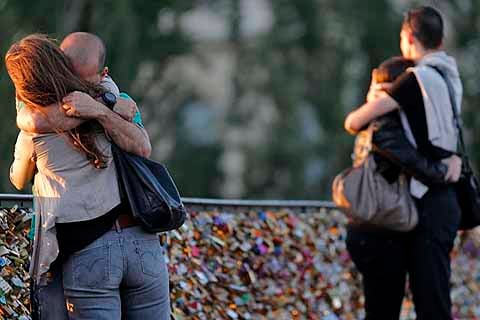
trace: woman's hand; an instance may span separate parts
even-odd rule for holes
[[[376,78],[376,70],[378,69],[374,69],[372,72],[370,85],[369,90],[367,94],[366,101],[370,102],[381,97],[385,94],[385,90],[389,89],[392,85],[392,83],[391,82],[387,82],[377,83]]]
[[[369,102],[377,98],[378,98],[378,94],[379,90],[378,89],[378,85],[375,78],[375,68],[372,72],[372,76],[370,85],[369,90],[367,94],[366,101]]]
[[[62,107],[65,111],[65,114],[70,117],[75,117],[87,119],[96,119],[104,114],[106,107],[102,103],[98,102],[92,97],[84,92],[75,91],[65,96],[62,100],[63,104]]]
[[[131,99],[127,99],[120,97],[119,97],[113,109],[113,111],[120,115],[121,117],[130,122],[132,122],[133,119],[138,109],[136,103]]]
[[[462,159],[456,155],[453,155],[448,158],[442,160],[442,164],[443,163],[449,167],[445,176],[445,181],[453,183],[458,181],[460,177],[461,173],[462,165]]]
[[[377,99],[387,95],[385,91],[385,90],[389,89],[392,85],[391,83],[381,83],[379,84],[375,84],[371,85],[367,94],[366,101],[370,102]]]

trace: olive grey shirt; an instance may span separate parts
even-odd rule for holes
[[[34,158],[36,162],[37,172],[34,177],[34,193],[37,217],[35,238],[37,242],[32,256],[31,271],[34,280],[39,280],[41,275],[49,270],[50,265],[56,258],[58,254],[58,246],[55,229],[55,223],[66,223],[93,219],[101,216],[120,204],[120,197],[115,167],[112,157],[110,144],[103,133],[97,133],[96,138],[97,146],[107,158],[107,167],[103,169],[97,169],[88,161],[84,153],[74,148],[67,135],[54,133],[42,134],[28,133],[21,131],[18,136],[15,148],[15,157],[13,169],[16,162],[21,163],[26,159]]]

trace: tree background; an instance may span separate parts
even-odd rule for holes
[[[108,0],[52,0],[46,1],[0,0],[0,49],[3,55],[15,40],[34,32],[48,33],[60,40],[72,31],[86,31],[98,34],[107,45],[107,65],[120,88],[134,97],[140,108],[153,145],[153,158],[166,164],[172,173],[183,196],[200,197],[287,199],[330,199],[330,183],[337,172],[348,165],[353,141],[343,130],[343,119],[348,112],[363,102],[369,83],[371,69],[390,56],[399,54],[399,32],[403,12],[419,4],[433,5],[441,10],[446,22],[446,49],[457,59],[464,84],[463,116],[467,130],[467,140],[473,161],[480,168],[480,117],[476,112],[476,104],[480,99],[479,73],[480,39],[480,4],[478,0],[446,1],[372,0],[367,1],[345,0],[164,0],[160,1]],[[7,178],[17,131],[15,124],[14,90],[3,63],[0,67],[0,100],[3,115],[0,119],[0,192],[14,192]]]

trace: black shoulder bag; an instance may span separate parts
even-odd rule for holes
[[[455,122],[458,132],[459,147],[462,159],[462,173],[459,181],[455,185],[455,189],[459,205],[461,209],[461,220],[459,228],[461,230],[466,230],[474,228],[480,225],[480,190],[478,178],[475,175],[470,164],[466,148],[463,137],[463,132],[460,117],[457,112],[456,103],[453,86],[447,76],[438,67],[431,67],[434,69],[442,76],[447,85]]]
[[[112,143],[112,152],[115,164],[121,195],[125,197],[129,203],[134,217],[138,219],[144,229],[150,233],[162,232],[176,229],[183,225],[186,219],[187,214],[177,189],[168,171],[162,164],[121,150],[116,144]]]

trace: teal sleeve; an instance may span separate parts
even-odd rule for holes
[[[132,122],[138,125],[139,127],[144,128],[144,127],[140,111],[137,108],[137,111],[133,118]],[[126,99],[133,100],[127,93],[121,92],[120,95],[120,97]]]
[[[16,109],[18,113],[22,108],[24,108],[25,107],[25,103],[24,102],[17,99],[16,100]]]

